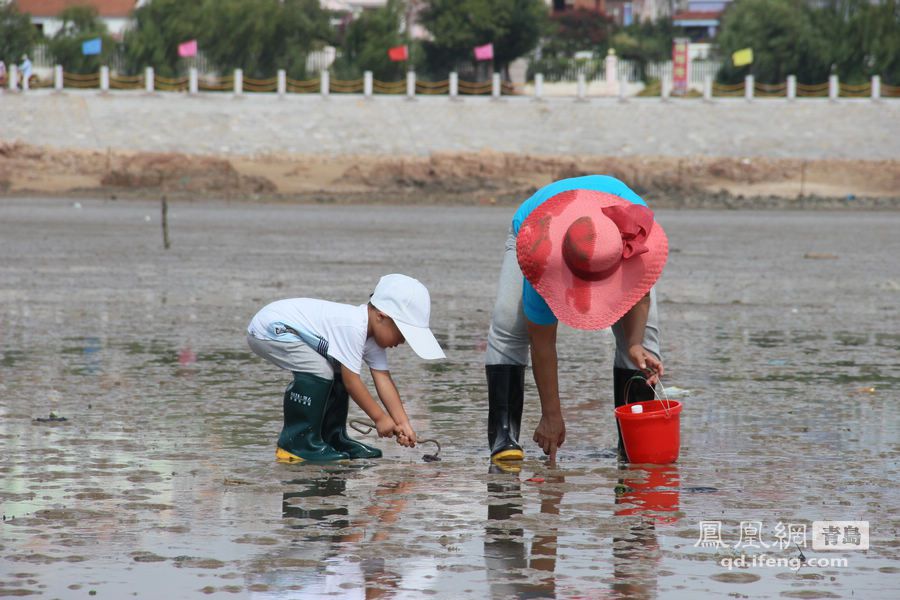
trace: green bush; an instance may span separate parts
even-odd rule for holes
[[[49,49],[57,64],[61,65],[65,71],[83,74],[98,72],[102,65],[109,65],[117,49],[116,42],[109,34],[105,25],[94,8],[85,6],[73,6],[62,11],[59,16],[62,22],[61,28],[49,42]],[[102,41],[101,53],[97,55],[82,55],[82,42],[99,37]]]
[[[17,12],[15,3],[0,3],[0,60],[4,60],[7,65],[18,63],[23,54],[31,54],[33,45],[37,37],[36,30],[31,24],[29,15]]]

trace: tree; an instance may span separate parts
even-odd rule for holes
[[[302,79],[306,74],[305,64],[307,55],[313,50],[332,42],[333,36],[327,13],[321,9],[318,0],[206,0],[203,7],[204,34],[200,37],[204,54],[222,71],[241,67],[249,77],[273,77],[278,68],[286,69],[288,76]]]
[[[717,40],[724,61],[717,78],[724,83],[738,83],[748,74],[753,74],[761,83],[780,83],[793,73],[801,83],[820,83],[828,78],[830,62],[830,45],[834,41],[825,37],[815,25],[810,10],[802,0],[739,0],[731,5],[724,14],[722,28]],[[733,52],[747,47],[752,48],[754,57],[752,65],[734,68],[731,58]]]
[[[179,0],[154,0],[144,4],[134,11],[134,27],[127,31],[124,39],[125,55],[128,70],[132,73],[138,73],[148,66],[152,66],[159,75],[166,77],[174,77],[183,72],[186,66],[184,59],[178,57],[178,44],[200,37],[203,27],[201,20],[202,3]]]
[[[388,56],[388,48],[410,43],[408,37],[401,30],[405,7],[400,0],[388,0],[385,7],[363,12],[361,16],[348,24],[341,46],[342,50],[340,58],[336,62],[335,67],[337,76],[346,79],[360,78],[364,70],[372,70],[374,78],[384,81],[395,81],[403,78],[406,62],[392,62]],[[411,58],[414,63],[420,53],[412,52]]]
[[[185,72],[188,62],[178,57],[178,44],[197,38],[200,52],[217,68],[225,72],[241,67],[248,77],[263,78],[273,77],[278,69],[285,69],[291,78],[305,78],[306,56],[313,50],[331,41],[332,34],[328,14],[320,8],[318,0],[206,0],[198,1],[170,0],[154,0],[135,10],[135,27],[125,36],[126,55],[130,70],[135,73],[146,66],[152,66],[162,75],[170,77]]]
[[[880,73],[887,81],[900,82],[900,5],[897,0],[883,0],[877,4],[866,0],[830,0],[814,8],[799,0],[741,0],[734,3],[725,13],[722,30],[717,40],[726,61],[719,73],[719,79],[725,82],[737,82],[750,72],[761,82],[772,83],[784,81],[787,75],[794,74],[801,83],[823,83],[832,72],[848,83],[863,83],[872,75]],[[732,52],[745,47],[753,48],[754,62],[749,67],[734,68],[729,60]]]
[[[576,9],[556,13],[551,16],[545,41],[541,49],[542,55],[571,57],[578,51],[591,51],[598,55],[602,56],[606,54],[612,32],[615,26],[611,18],[604,14],[584,9]]]
[[[0,60],[4,60],[8,64],[17,63],[23,54],[30,54],[37,35],[35,29],[31,23],[29,15],[19,13],[14,3],[0,4]]]
[[[104,23],[99,17],[95,8],[84,6],[73,6],[62,11],[59,16],[62,22],[61,27],[49,43],[49,49],[56,61],[66,71],[74,73],[96,73],[102,65],[108,65],[116,50],[115,40],[110,36]],[[82,43],[93,38],[101,38],[101,54],[84,56],[82,50]]]
[[[673,40],[676,34],[676,29],[670,19],[661,19],[655,22],[643,22],[630,25],[617,32],[613,37],[610,44],[616,51],[621,58],[634,61],[638,68],[638,79],[646,80],[646,69],[648,62],[665,61],[671,59]]]
[[[887,81],[900,82],[900,6],[896,0],[888,0],[875,4],[865,0],[832,0],[813,13],[812,18],[817,28],[829,42],[829,63],[842,80],[851,83],[863,83],[876,74],[882,75]]]
[[[433,73],[446,73],[460,63],[474,62],[473,47],[492,42],[494,50],[494,64],[508,76],[508,64],[533,49],[537,44],[547,19],[547,8],[543,0],[432,0],[421,14],[422,23],[435,39],[424,44],[428,65]]]

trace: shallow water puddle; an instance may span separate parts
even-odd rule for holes
[[[888,256],[900,256],[899,215],[871,213],[660,212],[674,251],[659,289],[668,384],[691,390],[681,417],[682,449],[676,466],[617,465],[611,395],[612,335],[565,330],[560,333],[561,387],[569,437],[552,469],[529,441],[538,419],[536,394],[530,382],[522,436],[528,455],[516,473],[490,467],[486,454],[486,396],[481,358],[510,209],[478,207],[367,207],[188,204],[173,206],[172,249],[163,252],[158,224],[143,221],[153,205],[84,200],[75,225],[65,201],[26,199],[0,203],[0,386],[0,595],[186,597],[219,592],[258,598],[387,597],[508,598],[891,597],[896,586],[898,494],[900,345],[897,290],[883,282],[900,280],[898,266],[857,243],[860,230]],[[406,272],[427,282],[433,295],[435,330],[449,357],[443,364],[423,364],[405,347],[391,353],[392,369],[418,432],[441,441],[441,462],[422,462],[431,445],[409,450],[367,437],[386,452],[384,460],[332,465],[284,465],[273,462],[285,374],[255,358],[244,346],[243,329],[259,305],[281,297],[311,295],[361,304],[381,273]],[[779,524],[811,525],[820,520],[870,521],[870,550],[817,551],[804,546],[806,559],[846,558],[847,566],[733,566],[739,557],[797,558],[797,548],[776,545]],[[718,527],[725,548],[699,546],[703,522]],[[805,261],[807,252],[832,252],[836,260]],[[758,522],[758,546],[733,547],[750,536]],[[68,421],[41,423],[52,411]]]

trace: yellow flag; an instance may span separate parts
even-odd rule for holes
[[[753,52],[752,48],[746,48],[737,51],[732,54],[733,63],[735,67],[739,67],[751,64],[753,61]]]

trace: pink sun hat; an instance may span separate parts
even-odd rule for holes
[[[650,289],[661,275],[668,253],[667,236],[649,208],[606,193],[589,190],[572,190],[557,194],[541,204],[522,223],[517,238],[517,259],[523,274],[561,322],[578,329],[597,330],[611,326],[629,311]]]

